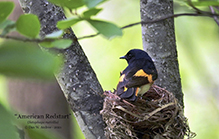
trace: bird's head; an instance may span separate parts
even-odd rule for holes
[[[149,55],[144,51],[139,49],[134,49],[130,50],[125,56],[120,57],[120,59],[127,59],[125,60],[129,63],[134,60],[143,59],[141,58],[148,59],[150,62],[151,60],[151,59]]]

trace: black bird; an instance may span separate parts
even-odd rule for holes
[[[132,49],[124,56],[120,57],[120,59],[126,59],[127,63],[128,61],[128,66],[122,71],[120,76],[118,85],[117,86],[117,92],[116,94],[121,97],[119,98],[125,99],[129,101],[135,101],[137,98],[137,96],[140,96],[147,92],[153,83],[157,78],[158,76],[156,68],[151,58],[145,51],[138,49]]]

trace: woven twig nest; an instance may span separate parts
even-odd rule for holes
[[[149,91],[145,93],[143,97],[132,103],[120,99],[114,92],[106,91],[105,96],[103,110],[100,111],[106,124],[107,125],[105,129],[106,130],[105,134],[108,139],[177,139],[181,139],[185,136],[192,139],[195,135],[195,133],[192,133],[189,128],[186,117],[183,115],[183,111],[177,100],[174,95],[166,90],[155,85],[153,85]]]

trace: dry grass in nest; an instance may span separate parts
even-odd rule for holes
[[[114,92],[106,91],[105,94],[106,95],[104,104],[103,109],[101,113],[106,124],[107,125],[105,129],[106,130],[105,134],[108,139],[183,139],[185,135],[188,138],[193,138],[196,134],[191,132],[187,123],[187,119],[183,114],[183,110],[174,95],[166,90],[155,85],[153,85],[149,91],[145,93],[143,97],[135,102],[128,102],[119,98]]]

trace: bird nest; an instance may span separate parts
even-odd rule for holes
[[[116,90],[113,92],[105,91],[105,96],[103,110],[100,111],[106,124],[105,132],[105,136],[109,139],[174,139],[179,138],[183,139],[185,135],[188,138],[193,138],[196,134],[191,132],[187,123],[187,119],[183,114],[183,110],[174,95],[166,90],[155,85],[153,85],[150,90],[145,93],[143,97],[138,99],[134,102],[130,102],[123,100],[115,94]]]

